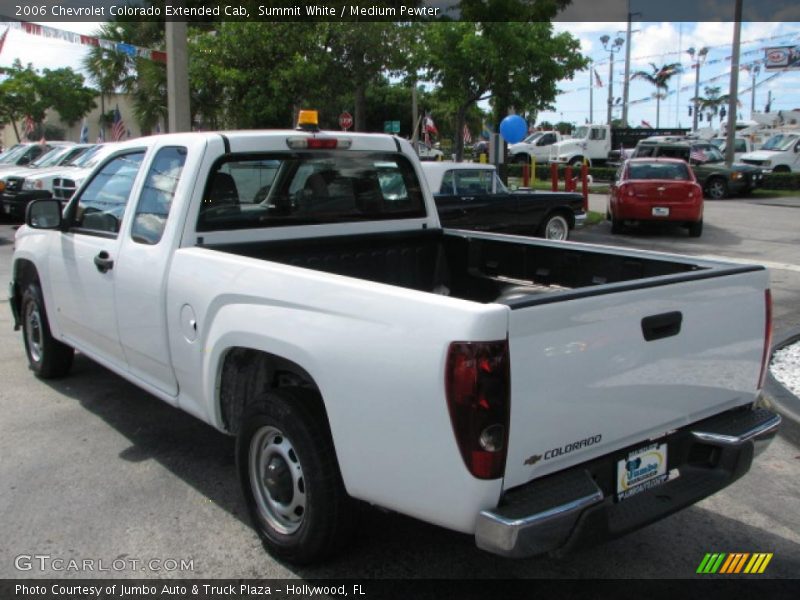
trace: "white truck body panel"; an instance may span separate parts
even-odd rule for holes
[[[222,364],[231,348],[253,349],[297,363],[313,378],[324,404],[344,485],[351,496],[456,530],[474,533],[479,512],[496,506],[503,492],[535,478],[754,400],[764,342],[764,294],[767,272],[758,270],[702,278],[687,276],[586,288],[593,291],[580,297],[557,296],[524,307],[501,302],[478,302],[240,255],[205,246],[441,230],[434,201],[417,160],[411,161],[424,197],[426,216],[417,218],[203,232],[195,230],[207,178],[216,162],[229,153],[286,152],[288,137],[308,134],[288,131],[164,135],[119,144],[107,158],[138,150],[145,152],[116,236],[83,235],[78,231],[19,229],[14,261],[27,260],[37,269],[54,337],[75,347],[141,387],[223,431],[228,429],[222,414],[220,392]],[[445,363],[451,342],[494,342],[508,339],[511,359],[511,411],[509,451],[504,478],[482,480],[470,475],[458,448],[445,394]],[[134,211],[155,153],[167,146],[185,146],[187,155],[161,241],[153,246],[134,242],[131,235]],[[641,318],[674,310],[683,313],[682,335],[649,342],[642,340]],[[416,156],[409,142],[388,136],[337,133],[332,135],[350,140],[351,149]],[[575,249],[655,260],[688,259],[606,248],[530,241],[509,236],[494,236],[503,243]],[[603,438],[591,447],[526,466],[528,457],[600,433]],[[104,250],[116,261],[112,270],[101,273],[91,261]],[[691,260],[692,265],[712,269],[716,263]]]

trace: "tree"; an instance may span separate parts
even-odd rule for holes
[[[324,23],[327,27],[323,44],[332,64],[328,77],[338,77],[340,81],[352,87],[354,95],[354,131],[364,131],[366,124],[366,93],[369,86],[377,82],[388,73],[396,75],[404,72],[409,64],[408,40],[414,35],[414,30],[395,22],[357,22],[353,23]]]
[[[568,33],[554,34],[550,22],[539,21],[530,23],[514,22],[495,22],[485,23],[461,22],[429,24],[425,31],[425,64],[428,77],[440,86],[442,95],[450,99],[455,108],[456,122],[455,131],[461,133],[468,109],[483,99],[492,98],[494,122],[499,123],[512,106],[519,112],[535,112],[549,108],[557,95],[557,81],[573,75],[575,71],[586,66],[587,61],[579,52],[579,42]],[[455,153],[459,161],[463,154],[463,142],[457,132],[454,143]]]
[[[70,124],[74,124],[94,107],[94,93],[84,86],[84,77],[68,68],[52,70],[45,69],[41,75],[29,64],[24,69],[18,59],[12,66],[6,70],[7,77],[0,85],[0,116],[5,121],[12,122],[18,142],[20,138],[17,122],[28,116],[33,122],[34,130],[40,132],[45,130],[42,126],[47,110],[56,110],[64,121]]]
[[[651,62],[652,72],[642,71],[636,71],[631,75],[631,79],[642,79],[650,83],[656,87],[655,97],[657,102],[656,128],[660,127],[660,101],[668,89],[669,80],[675,75],[681,72],[682,68],[680,63],[671,63],[659,67]]]
[[[720,95],[721,88],[717,86],[706,86],[704,89],[705,97],[692,98],[692,102],[697,101],[698,111],[702,113],[705,112],[708,121],[710,121],[719,114],[721,118],[725,118],[725,108],[729,103],[730,94]]]
[[[83,65],[101,92],[101,111],[105,112],[105,97],[119,89],[133,96],[134,116],[143,133],[147,133],[162,119],[167,115],[166,65],[134,54],[128,54],[116,48],[107,48],[97,46],[92,48]],[[163,47],[164,41],[163,23],[155,22],[138,22],[115,21],[104,23],[96,33],[97,36],[110,41],[151,48]]]

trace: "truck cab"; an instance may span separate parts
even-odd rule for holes
[[[800,172],[800,130],[777,133],[766,141],[760,150],[742,155],[741,160],[745,163],[762,169],[766,172],[781,173]]]

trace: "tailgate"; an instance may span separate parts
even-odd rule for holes
[[[510,312],[509,337],[511,364],[511,412],[509,442],[504,487],[508,489],[545,475],[660,435],[680,427],[754,400],[764,347],[768,273],[764,269],[620,291],[598,290],[587,295],[515,308]]]

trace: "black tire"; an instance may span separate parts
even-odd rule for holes
[[[50,329],[41,289],[38,283],[32,282],[27,285],[23,293],[21,307],[22,327],[26,353],[30,368],[38,378],[47,379],[62,377],[68,374],[72,365],[74,354],[73,348],[53,338]]]
[[[692,237],[699,237],[702,235],[703,227],[703,219],[697,222],[693,222],[688,224],[689,236]]]
[[[245,414],[236,444],[237,466],[242,487],[252,522],[266,550],[275,557],[296,564],[306,564],[322,560],[345,545],[350,539],[354,523],[354,502],[345,491],[322,402],[316,393],[302,388],[284,388],[260,396]],[[260,480],[254,478],[261,470],[264,474]]]
[[[580,169],[583,164],[585,158],[581,157],[576,157],[576,158],[569,162],[569,166],[574,170],[576,169]]]
[[[779,165],[775,167],[774,167],[772,171],[774,173],[789,173],[791,172],[791,168],[789,166],[785,165]]]
[[[619,234],[623,232],[624,228],[623,221],[619,219],[617,219],[612,216],[611,219],[611,234]]]
[[[544,239],[562,241],[568,240],[569,234],[569,221],[565,216],[559,213],[555,213],[547,216],[539,228],[538,235]]]
[[[719,200],[727,198],[729,194],[729,190],[727,182],[723,179],[718,177],[713,177],[706,185],[706,194],[710,199]]]

